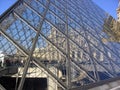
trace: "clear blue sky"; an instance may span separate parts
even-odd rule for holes
[[[93,0],[93,1],[106,11],[112,15],[112,16],[116,18],[116,9],[118,5],[118,0]],[[9,9],[7,8],[9,7],[18,0],[0,0],[0,16],[5,10]]]
[[[0,0],[0,15],[5,11],[13,4],[18,0]]]
[[[116,11],[116,10],[118,6],[118,0],[93,0],[95,3],[107,12],[115,18],[117,18]]]

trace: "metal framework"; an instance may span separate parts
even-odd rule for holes
[[[0,18],[0,50],[6,54],[12,57],[12,59],[8,58],[12,63],[11,67],[12,66],[18,67],[18,72],[14,75],[12,75],[16,77],[16,86],[15,84],[16,89],[21,90],[23,89],[26,76],[27,77],[46,77],[48,80],[48,82],[53,81],[55,87],[54,87],[48,83],[48,90],[59,90],[60,87],[63,90],[68,90],[80,86],[87,85],[93,83],[99,82],[103,80],[119,76],[120,74],[120,60],[119,62],[120,54],[120,46],[118,43],[106,42],[102,42],[102,39],[108,37],[106,33],[102,31],[105,28],[104,23],[108,16],[105,11],[101,9],[92,2],[92,0],[18,0],[14,5],[3,14]],[[20,83],[18,86],[18,78],[21,77]],[[0,82],[0,88],[4,88],[3,87]]]

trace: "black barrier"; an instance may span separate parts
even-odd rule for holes
[[[25,83],[23,89],[24,90],[47,90],[47,79],[45,78],[26,78]],[[16,78],[14,77],[1,77],[0,80],[1,85],[3,85],[3,87],[4,87],[8,90],[15,90],[16,85],[15,87],[16,83]],[[17,88],[19,84],[19,82],[21,78],[20,79],[19,77],[18,81],[17,85],[18,83]]]

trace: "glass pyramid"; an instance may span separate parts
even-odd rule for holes
[[[24,83],[24,78],[30,77],[34,78],[39,77],[43,77],[47,78],[48,86],[48,90],[61,90],[68,89],[93,83],[103,80],[116,77],[120,75],[120,47],[119,43],[115,42],[104,42],[104,38],[110,38],[104,31],[105,28],[109,31],[110,28],[105,25],[105,20],[111,15],[109,15],[90,0],[18,0],[14,5],[3,14],[0,18],[0,51],[4,53],[5,57],[3,62],[7,68],[12,67],[17,67],[19,71],[15,74],[9,75],[11,74],[7,73],[8,75],[13,76],[17,78],[22,77],[19,85],[15,85],[19,90],[23,87],[22,83]],[[6,58],[10,62],[10,66],[6,64]]]

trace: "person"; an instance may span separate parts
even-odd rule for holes
[[[6,67],[10,67],[12,63],[11,63],[9,59],[6,59],[5,61],[5,65]]]
[[[4,67],[4,61],[5,53],[4,55],[1,51],[0,53],[0,66],[3,67]]]
[[[2,67],[2,61],[0,59],[0,67]]]

